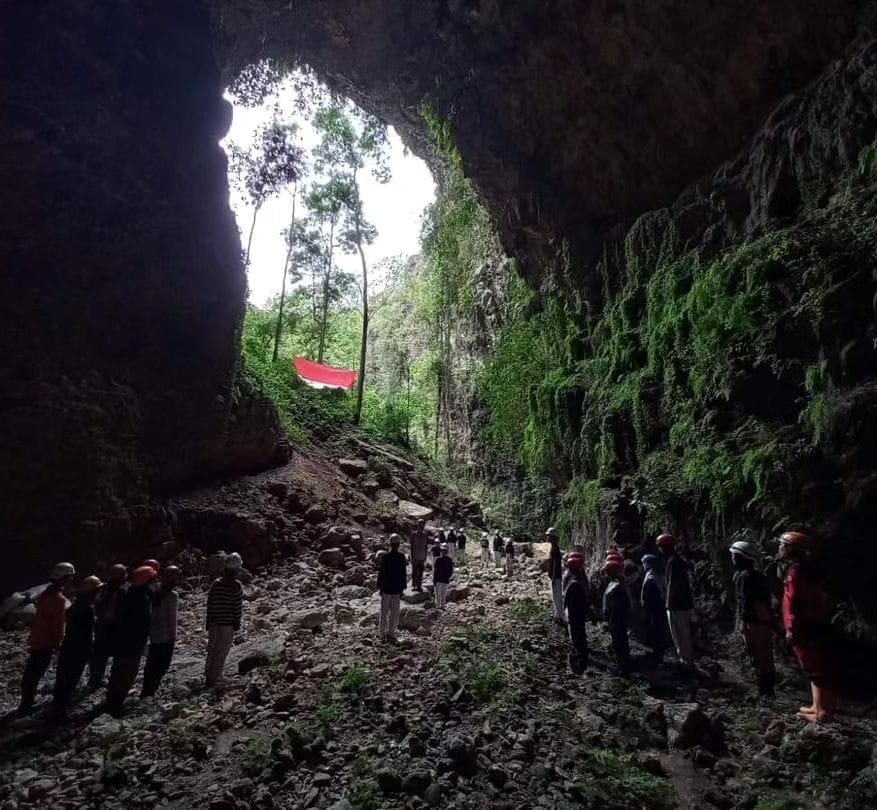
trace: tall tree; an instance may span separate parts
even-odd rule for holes
[[[287,247],[284,263],[274,343],[272,359],[275,363],[278,359],[279,347],[283,325],[284,308],[286,295],[286,288],[288,279],[294,284],[301,280],[301,274],[297,270],[297,264],[294,260],[296,243],[295,239],[296,231],[296,201],[298,190],[297,182],[292,185],[291,196],[292,200],[291,207],[291,218],[289,227],[285,232]]]
[[[376,179],[385,183],[389,178],[389,170],[386,164],[386,129],[383,123],[373,117],[365,117],[356,124],[351,116],[340,107],[330,106],[319,110],[314,119],[314,126],[320,136],[320,142],[314,150],[316,167],[327,174],[337,186],[343,206],[341,245],[343,249],[359,254],[361,268],[362,322],[356,403],[354,413],[354,423],[358,425],[361,419],[366,368],[369,321],[369,275],[365,247],[373,242],[378,232],[364,217],[361,190],[361,173],[368,162]]]

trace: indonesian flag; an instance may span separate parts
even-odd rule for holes
[[[302,357],[298,356],[292,361],[301,380],[310,386],[316,388],[338,389],[349,390],[355,382],[357,377],[356,371],[338,368],[331,366],[310,361]]]

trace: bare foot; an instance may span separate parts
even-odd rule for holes
[[[823,710],[819,712],[807,713],[801,713],[801,718],[808,722],[812,722],[821,723],[827,721],[829,718],[829,714]]]
[[[808,706],[803,706],[799,708],[798,713],[803,714],[813,714],[817,711],[815,705]]]

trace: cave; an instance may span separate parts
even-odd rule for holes
[[[636,221],[653,210],[674,218],[685,245],[716,250],[790,219],[813,184],[853,164],[873,137],[877,103],[874,47],[864,3],[852,2],[724,0],[715,4],[546,2],[347,0],[245,3],[227,0],[133,3],[60,2],[6,5],[4,31],[2,192],[5,196],[0,330],[2,533],[9,556],[0,576],[0,591],[38,574],[62,549],[101,559],[132,538],[148,535],[164,495],[192,482],[260,469],[284,459],[285,439],[271,406],[235,382],[245,289],[239,241],[229,207],[225,158],[218,145],[230,123],[222,89],[242,67],[267,58],[307,64],[321,79],[393,125],[416,153],[429,158],[429,134],[419,110],[425,99],[451,121],[464,169],[488,208],[505,248],[534,292],[558,294],[598,311],[621,271],[607,258]]]

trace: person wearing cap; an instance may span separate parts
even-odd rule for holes
[[[36,612],[30,629],[29,646],[29,653],[21,681],[21,696],[18,710],[20,714],[26,714],[33,710],[37,689],[64,637],[66,600],[62,591],[75,575],[75,568],[70,562],[63,562],[55,565],[50,573],[50,582],[36,599]]]
[[[574,673],[579,674],[587,667],[589,656],[587,636],[587,623],[589,616],[589,588],[584,569],[584,555],[574,552],[567,555],[565,563],[568,570],[568,575],[562,595],[562,610],[565,610],[572,651],[570,658],[570,667]]]
[[[233,642],[235,632],[240,629],[243,609],[243,587],[238,579],[238,573],[242,565],[240,554],[232,553],[225,556],[223,574],[213,582],[208,593],[206,616],[206,625],[208,632],[208,645],[205,666],[205,681],[208,688],[216,687],[222,680],[225,663]]]
[[[680,662],[687,668],[693,668],[694,660],[691,621],[693,606],[693,598],[689,578],[689,565],[676,551],[676,541],[671,533],[663,533],[656,540],[656,545],[665,559],[666,585],[665,604],[671,636]]]
[[[490,557],[490,545],[489,536],[486,531],[482,531],[480,537],[480,561],[482,570],[489,565]]]
[[[450,581],[453,575],[454,563],[452,559],[449,555],[449,549],[448,544],[441,545],[441,556],[436,560],[433,573],[433,578],[435,605],[440,611],[445,609],[448,590]]]
[[[836,708],[837,699],[832,668],[828,651],[830,601],[810,560],[810,539],[803,532],[791,531],[783,534],[780,539],[779,558],[785,565],[783,581],[782,616],[787,638],[790,642],[795,655],[811,682],[812,704],[799,708],[799,715],[807,721],[821,721]]]
[[[88,576],[80,583],[75,599],[67,610],[64,635],[57,663],[55,683],[53,693],[53,715],[56,720],[65,720],[70,702],[92,653],[95,618],[94,604],[98,591],[102,584],[97,576]]]
[[[178,595],[176,588],[179,583],[180,573],[178,566],[171,565],[166,567],[160,574],[160,583],[154,597],[147,655],[143,676],[143,683],[140,698],[145,699],[155,695],[163,678],[169,669],[173,655],[177,633]]]
[[[401,595],[405,589],[407,581],[407,567],[405,555],[398,550],[402,539],[395,533],[390,535],[389,540],[390,550],[381,557],[379,564],[377,585],[381,595],[381,603],[379,627],[379,633],[382,639],[394,641],[399,621]]]
[[[161,572],[161,567],[160,562],[152,558],[144,560],[141,564],[141,566],[148,566],[152,568],[157,574]]]
[[[757,549],[752,543],[745,541],[736,541],[729,548],[735,572],[733,579],[736,603],[736,627],[743,640],[744,648],[756,671],[758,691],[762,697],[774,698],[775,670],[773,647],[773,613],[771,607],[770,585],[765,575],[757,569]]]
[[[650,651],[649,658],[653,664],[662,664],[667,635],[667,622],[665,588],[664,578],[661,569],[661,560],[657,555],[645,554],[641,560],[645,572],[640,593],[640,603],[642,608],[644,641]]]
[[[555,622],[563,623],[564,619],[563,594],[563,560],[559,545],[559,537],[556,529],[552,526],[546,530],[545,535],[550,545],[548,561],[548,575],[550,582],[552,595],[553,617]]]
[[[629,628],[631,607],[629,594],[624,584],[624,573],[623,564],[616,559],[609,559],[604,565],[604,571],[610,578],[603,597],[603,609],[619,670],[623,677],[628,677],[630,673],[630,652],[628,632]]]
[[[115,718],[123,714],[125,701],[137,677],[143,655],[149,636],[152,607],[152,584],[156,576],[155,568],[143,564],[132,571],[128,587],[121,596],[118,608],[118,621],[111,645],[112,663],[106,691],[105,710]]]
[[[422,584],[423,576],[429,543],[430,539],[425,527],[425,521],[421,519],[417,523],[417,529],[411,534],[410,545],[411,571],[411,578],[412,590],[420,592],[422,589]]]
[[[494,535],[492,544],[495,566],[497,568],[502,568],[505,544],[498,528],[496,529]]]
[[[513,537],[509,536],[505,542],[504,551],[506,575],[509,579],[514,575],[515,559],[515,551]]]
[[[103,686],[113,638],[117,631],[119,602],[127,586],[128,570],[123,564],[114,564],[107,570],[105,580],[98,590],[95,600],[95,622],[93,652],[89,664],[89,677],[88,686],[91,691],[96,691]]]
[[[467,538],[465,532],[461,529],[456,529],[456,548],[460,564],[466,564],[466,550]]]

